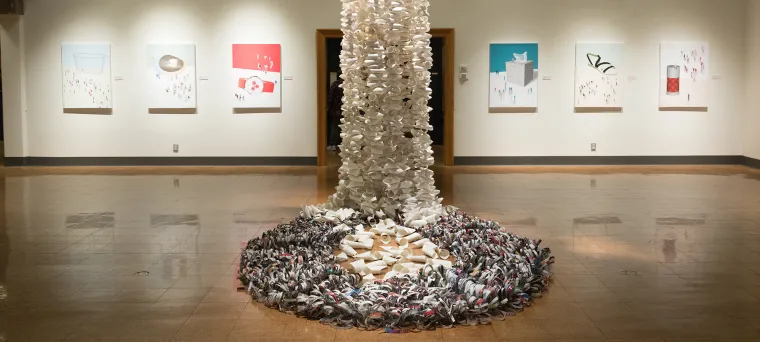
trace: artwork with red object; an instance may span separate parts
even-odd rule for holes
[[[235,108],[279,108],[281,104],[281,48],[279,44],[233,44],[233,69],[235,77],[234,83],[235,87],[234,94]]]

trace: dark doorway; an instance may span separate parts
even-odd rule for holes
[[[342,91],[332,85],[339,81],[340,69],[340,54],[342,50],[341,42],[343,38],[326,38],[326,57],[327,65],[325,78],[327,82],[326,86],[328,90],[326,95],[327,113],[325,126],[326,128],[325,136],[327,137],[327,150],[326,154],[327,160],[326,166],[336,166],[342,164],[338,152],[338,147],[341,141],[339,123],[340,125],[340,112],[341,100],[337,97],[342,97]]]
[[[444,39],[440,37],[432,37],[430,44],[432,49],[433,61],[433,65],[431,69],[431,80],[430,87],[432,90],[431,98],[428,104],[432,109],[430,113],[430,123],[433,127],[433,131],[430,134],[433,144],[435,162],[438,166],[443,164],[444,138],[444,78]]]
[[[340,144],[339,111],[340,102],[335,99],[340,93],[336,94],[337,89],[332,85],[337,81],[340,74],[340,53],[342,49],[341,44],[342,38],[331,38],[325,38],[326,65],[325,86],[328,90],[326,94],[327,113],[324,133],[327,139],[326,166],[335,166],[341,163],[336,146]],[[430,133],[433,144],[434,156],[436,164],[443,165],[444,137],[444,78],[444,37],[432,37],[431,42],[433,57],[433,65],[431,69],[431,84],[432,94],[428,105],[433,109],[430,113],[430,123],[434,129]]]

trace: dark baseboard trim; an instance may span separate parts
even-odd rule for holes
[[[513,165],[696,165],[745,165],[745,156],[544,156],[506,157],[474,156],[472,157],[455,157],[455,165],[502,165],[506,166]]]
[[[317,157],[5,157],[5,166],[128,166],[317,166]]]
[[[744,159],[744,165],[745,165],[752,168],[760,169],[760,160],[745,156]]]
[[[5,166],[11,167],[34,166],[317,166],[317,157],[5,157]],[[588,156],[527,156],[523,157],[475,156],[461,156],[455,158],[455,165],[462,166],[474,166],[478,165],[497,166],[560,165],[570,166],[575,165],[743,165],[754,168],[760,169],[760,160],[744,156]]]

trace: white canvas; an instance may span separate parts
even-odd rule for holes
[[[708,104],[709,70],[709,45],[705,42],[663,42],[660,47],[660,72],[659,107],[694,108],[707,108]],[[672,75],[677,70],[677,77],[668,77],[668,70],[670,66]]]
[[[148,79],[147,92],[149,108],[196,108],[197,104],[196,93],[196,77],[195,44],[153,44],[147,46],[147,75]]]
[[[624,50],[624,45],[619,43],[577,43],[576,48],[575,85],[575,107],[584,108],[621,108],[623,96]]]
[[[68,109],[112,108],[111,77],[110,44],[62,44],[63,108]]]

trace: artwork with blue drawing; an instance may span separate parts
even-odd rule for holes
[[[537,43],[513,43],[503,44],[490,44],[489,51],[489,108],[501,108],[518,107],[533,108],[537,107],[538,91],[538,78],[539,60]]]

